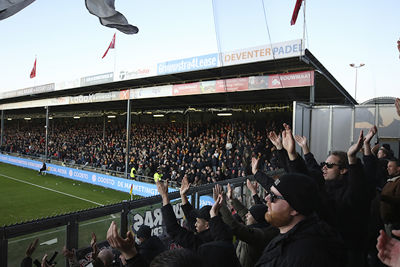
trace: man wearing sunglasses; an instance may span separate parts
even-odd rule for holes
[[[346,266],[366,266],[367,254],[368,223],[371,199],[371,184],[367,177],[365,176],[361,162],[357,159],[356,155],[363,145],[364,141],[371,139],[376,132],[372,128],[365,138],[362,130],[356,143],[349,148],[347,152],[332,152],[322,164],[318,164],[309,149],[305,137],[297,136],[293,137],[290,127],[284,123],[284,129],[281,138],[275,134],[270,134],[270,140],[275,144],[276,143],[287,151],[287,165],[286,167],[289,172],[299,172],[311,176],[318,185],[322,199],[318,208],[318,215],[337,230],[342,237],[347,251],[348,257]],[[295,151],[295,138],[299,145],[303,150],[305,160]]]
[[[275,181],[266,197],[268,210],[264,217],[271,225],[279,228],[280,234],[271,241],[265,249],[262,256],[255,266],[321,266],[328,267],[345,266],[346,259],[346,255],[343,244],[337,232],[327,224],[319,219],[316,213],[317,204],[320,200],[317,185],[311,178],[305,175],[296,173],[291,173],[284,175]]]

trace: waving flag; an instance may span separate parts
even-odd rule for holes
[[[301,3],[302,5],[303,0],[296,0],[296,4],[293,12],[291,21],[291,25],[294,25],[296,22],[300,8],[301,8]]]
[[[115,10],[115,0],[85,0],[86,7],[89,12],[99,18],[101,24],[108,27],[115,28],[120,31],[126,34],[134,34],[138,33],[138,29],[136,26],[130,25],[124,15],[119,12]]]
[[[115,40],[116,34],[114,33],[112,40],[109,46],[102,57],[102,59],[106,56],[109,50],[110,49],[114,49],[115,47]]]
[[[11,1],[7,0],[0,0],[0,20],[6,19],[7,18],[17,13],[35,1],[36,0],[15,0]]]
[[[37,61],[35,57],[35,60],[33,68],[31,71],[30,76],[31,79],[35,77],[36,77],[36,61]]]

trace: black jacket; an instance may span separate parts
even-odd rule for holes
[[[200,233],[196,233],[184,228],[178,224],[177,220],[172,207],[171,204],[169,204],[162,207],[161,209],[163,220],[166,226],[166,230],[168,234],[176,243],[185,248],[187,248],[196,251],[200,245],[207,242],[213,241],[213,237],[211,235],[210,230],[206,230]]]
[[[167,249],[163,242],[156,236],[151,236],[151,237],[142,242],[141,244],[137,246],[138,251],[146,261],[150,263],[153,259],[155,257]]]
[[[291,266],[306,267],[340,267],[345,266],[346,259],[346,255],[343,244],[339,236],[331,227],[316,216],[310,216],[296,225],[289,231],[285,234],[281,234],[274,238],[265,249],[261,257],[255,266],[272,267],[276,267],[280,266],[285,267]]]

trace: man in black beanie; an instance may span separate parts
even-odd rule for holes
[[[284,175],[275,181],[271,188],[269,193],[266,198],[268,210],[264,218],[272,225],[279,228],[280,234],[271,241],[265,249],[261,257],[255,266],[322,266],[326,267],[335,266],[345,266],[346,256],[343,244],[338,234],[327,224],[319,219],[315,213],[317,204],[319,200],[317,185],[310,177],[302,174],[292,173]]]
[[[145,224],[141,225],[136,234],[137,237],[139,242],[138,241],[137,249],[138,251],[147,262],[150,263],[153,259],[155,257],[167,249],[167,248],[161,240],[156,236],[152,236],[151,233],[151,228]]]

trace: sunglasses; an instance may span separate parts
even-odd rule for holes
[[[340,167],[341,165],[333,163],[323,162],[320,163],[321,168],[323,168],[325,166],[329,169],[333,168],[334,166],[338,166]]]
[[[278,199],[285,200],[283,196],[279,196],[272,192],[273,191],[268,191],[268,194],[270,198],[270,202],[272,203],[276,203],[274,202]]]

